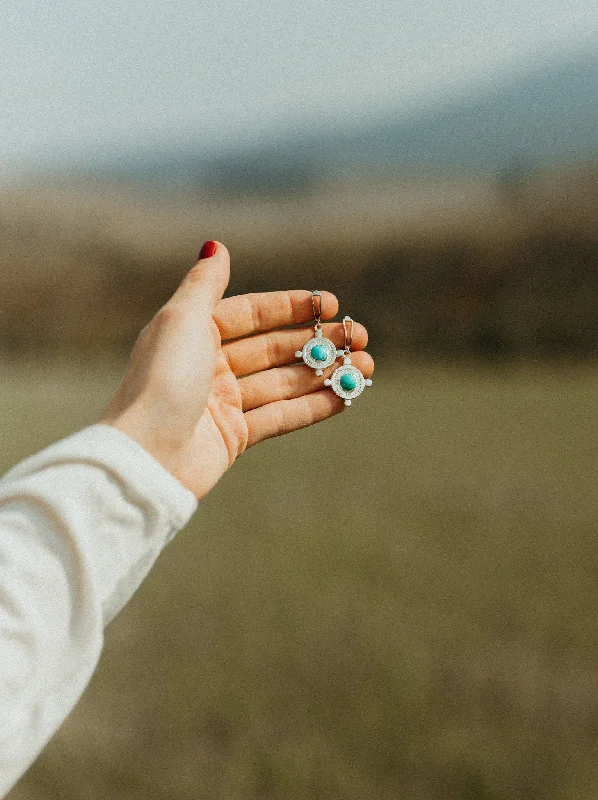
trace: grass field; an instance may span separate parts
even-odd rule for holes
[[[135,598],[107,630],[104,659],[86,695],[43,755],[9,796],[11,800],[398,800],[585,800],[598,799],[598,457],[598,367],[552,368],[523,365],[499,370],[386,364],[377,371],[373,388],[343,415],[320,426],[249,451],[201,504],[195,519],[166,550]],[[2,467],[97,417],[116,385],[119,369],[3,366],[0,393]]]
[[[337,292],[341,309],[350,310],[370,330],[372,354],[383,358],[399,351],[410,357],[562,358],[598,356],[598,168],[590,163],[536,171],[513,184],[463,174],[405,176],[394,172],[313,186],[310,191],[278,196],[214,197],[207,193],[180,193],[115,184],[62,184],[0,190],[0,355],[45,358],[84,351],[91,359],[104,352],[128,353],[137,333],[172,294],[207,238],[226,242],[232,258],[230,294],[314,286]]]

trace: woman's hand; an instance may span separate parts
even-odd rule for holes
[[[325,419],[344,409],[343,401],[323,385],[324,378],[332,373],[334,365],[318,378],[310,367],[296,363],[295,353],[311,335],[309,329],[285,329],[312,320],[311,292],[303,290],[250,294],[221,299],[229,281],[229,253],[221,243],[208,243],[174,295],[142,331],[134,347],[124,380],[100,422],[112,425],[138,442],[199,499],[205,495],[246,448],[266,438],[286,433]],[[339,305],[333,294],[322,292],[322,319],[329,319],[336,315]],[[373,361],[367,353],[357,352],[352,361],[368,378],[373,373]],[[340,347],[344,346],[342,323],[325,325],[323,333]],[[361,325],[354,324],[353,349],[361,351],[367,342],[367,333]]]

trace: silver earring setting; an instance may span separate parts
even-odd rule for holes
[[[337,357],[343,355],[344,351],[337,349],[335,344],[330,340],[323,336],[321,320],[321,292],[315,289],[312,293],[312,304],[314,319],[314,326],[315,336],[306,342],[302,350],[298,350],[295,354],[296,358],[301,358],[306,365],[316,370],[315,374],[321,377],[324,369],[334,363]]]
[[[346,406],[350,406],[353,400],[361,394],[366,386],[372,386],[372,379],[366,379],[359,369],[351,364],[351,348],[353,333],[353,321],[348,315],[343,318],[343,325],[345,337],[345,348],[337,353],[343,356],[343,365],[338,367],[329,379],[325,379],[324,385],[331,387],[337,396],[343,398]]]

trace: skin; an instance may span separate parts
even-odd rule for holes
[[[142,331],[134,347],[123,382],[99,422],[111,425],[133,438],[199,499],[206,494],[246,448],[259,442],[319,422],[345,409],[344,402],[322,384],[338,364],[330,366],[320,378],[308,366],[296,363],[295,351],[302,348],[309,335],[309,329],[288,327],[313,321],[311,291],[302,290],[249,294],[222,299],[230,277],[230,259],[226,247],[219,242],[214,256],[200,259],[187,274],[178,289]],[[363,349],[367,343],[367,331],[355,322],[352,361],[367,378],[373,374],[373,360]],[[322,320],[332,319],[339,311],[336,296],[322,291]],[[344,343],[342,323],[324,324],[324,335],[341,348]]]

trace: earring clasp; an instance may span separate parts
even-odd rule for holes
[[[316,325],[320,325],[321,321],[321,315],[322,305],[321,292],[318,290],[312,290],[312,306],[314,319]]]
[[[352,346],[353,332],[353,319],[346,315],[343,319],[343,324],[345,340],[345,344],[344,351],[347,356],[350,352],[351,346]]]

